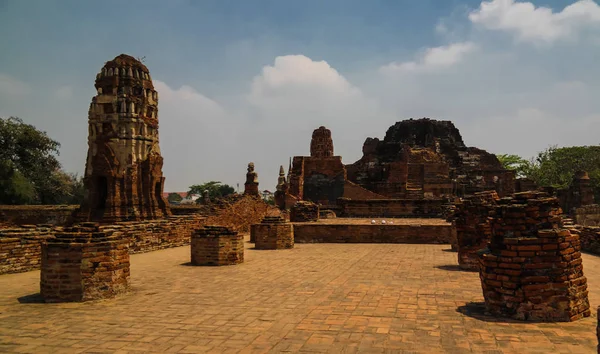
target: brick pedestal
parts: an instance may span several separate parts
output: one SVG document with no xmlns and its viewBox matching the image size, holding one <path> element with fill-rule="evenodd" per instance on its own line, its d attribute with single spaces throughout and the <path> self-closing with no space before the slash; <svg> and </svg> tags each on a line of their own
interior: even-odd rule
<svg viewBox="0 0 600 354">
<path fill-rule="evenodd" d="M 232 265 L 244 262 L 244 243 L 243 236 L 228 228 L 220 226 L 206 226 L 195 231 L 191 238 L 191 264 L 201 266 L 217 266 Z"/>
<path fill-rule="evenodd" d="M 105 230 L 100 232 L 97 224 L 85 223 L 81 226 L 67 228 L 62 232 L 56 232 L 56 238 L 43 243 L 42 248 L 40 292 L 46 302 L 75 302 L 110 298 L 127 291 L 129 284 L 130 269 L 129 254 L 129 240 L 117 232 Z"/>
<path fill-rule="evenodd" d="M 293 225 L 285 221 L 286 220 L 279 216 L 272 217 L 268 216 L 263 219 L 261 223 L 253 225 L 251 232 L 251 238 L 254 238 L 256 245 L 255 244 L 256 249 L 274 250 L 275 249 L 289 249 L 294 247 L 294 242 Z"/>
<path fill-rule="evenodd" d="M 481 255 L 480 275 L 487 311 L 494 315 L 510 317 L 521 320 L 544 321 L 573 321 L 590 315 L 587 286 L 587 281 L 583 273 L 579 235 L 566 229 L 559 228 L 561 211 L 556 198 L 548 198 L 530 193 L 511 200 L 500 200 L 504 204 L 495 208 L 492 224 L 493 235 L 488 250 Z"/>
</svg>

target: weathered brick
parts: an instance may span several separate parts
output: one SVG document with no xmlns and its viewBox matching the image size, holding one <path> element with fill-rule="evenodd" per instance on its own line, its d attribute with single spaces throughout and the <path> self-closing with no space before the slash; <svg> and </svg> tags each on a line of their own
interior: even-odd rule
<svg viewBox="0 0 600 354">
<path fill-rule="evenodd" d="M 495 215 L 500 216 L 492 219 L 491 224 L 494 234 L 490 241 L 488 253 L 481 256 L 480 276 L 487 310 L 494 315 L 505 316 L 523 320 L 556 321 L 572 321 L 589 315 L 589 302 L 587 296 L 587 283 L 582 271 L 579 235 L 566 229 L 557 229 L 554 224 L 560 213 L 556 198 L 549 198 L 541 194 L 530 193 L 511 199 L 504 199 L 495 208 Z M 499 264 L 487 260 L 496 256 Z M 525 218 L 521 209 L 526 210 L 529 220 Z M 524 222 L 528 224 L 528 228 L 523 229 Z M 554 229 L 539 229 L 543 227 L 551 227 Z M 517 258 L 510 252 L 517 252 Z M 523 237 L 519 239 L 518 231 Z M 497 284 L 502 279 L 501 285 Z M 534 224 L 533 218 L 537 219 Z"/>
</svg>

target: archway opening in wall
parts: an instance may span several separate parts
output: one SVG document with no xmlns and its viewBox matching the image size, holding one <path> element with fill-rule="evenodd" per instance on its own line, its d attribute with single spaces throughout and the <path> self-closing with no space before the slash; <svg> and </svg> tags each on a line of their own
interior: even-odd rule
<svg viewBox="0 0 600 354">
<path fill-rule="evenodd" d="M 99 176 L 97 180 L 97 199 L 96 208 L 99 209 L 104 209 L 106 206 L 106 200 L 108 196 L 108 182 L 106 177 L 104 176 Z"/>
<path fill-rule="evenodd" d="M 155 194 L 158 200 L 162 197 L 161 188 L 161 184 L 160 182 L 156 182 L 155 185 Z"/>
<path fill-rule="evenodd" d="M 166 208 L 167 204 L 165 201 L 166 200 L 162 198 L 162 186 L 161 182 L 156 182 L 155 185 L 155 198 L 158 206 L 161 210 L 165 210 L 163 209 Z"/>
</svg>

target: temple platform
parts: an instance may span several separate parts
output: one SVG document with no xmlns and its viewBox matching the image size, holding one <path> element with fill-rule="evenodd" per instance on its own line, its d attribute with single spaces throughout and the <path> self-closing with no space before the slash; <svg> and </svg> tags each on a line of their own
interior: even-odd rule
<svg viewBox="0 0 600 354">
<path fill-rule="evenodd" d="M 299 243 L 377 243 L 422 244 L 450 244 L 456 233 L 454 227 L 448 222 L 443 219 L 428 218 L 424 219 L 420 218 L 337 218 L 333 219 L 323 219 L 316 222 L 294 222 L 294 242 Z"/>
<path fill-rule="evenodd" d="M 190 245 L 131 255 L 131 290 L 115 299 L 65 304 L 39 304 L 40 270 L 0 276 L 0 353 L 117 353 L 135 352 L 158 353 L 235 353 L 239 352 L 282 353 L 493 353 L 497 354 L 596 353 L 596 315 L 573 322 L 539 323 L 500 319 L 485 313 L 479 273 L 459 271 L 455 252 L 448 252 L 448 245 L 398 244 L 296 244 L 293 249 L 274 251 L 256 250 L 246 234 L 244 263 L 223 267 L 189 267 Z M 600 305 L 600 256 L 582 254 L 584 271 L 588 281 L 589 299 L 593 309 Z"/>
</svg>

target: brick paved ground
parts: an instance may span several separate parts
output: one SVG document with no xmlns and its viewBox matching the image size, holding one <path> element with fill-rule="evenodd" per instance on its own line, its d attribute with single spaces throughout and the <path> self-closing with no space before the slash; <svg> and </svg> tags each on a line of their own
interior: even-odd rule
<svg viewBox="0 0 600 354">
<path fill-rule="evenodd" d="M 455 253 L 449 252 L 446 245 L 334 244 L 298 244 L 294 250 L 264 251 L 246 249 L 246 262 L 242 265 L 223 267 L 194 267 L 185 265 L 189 260 L 189 247 L 183 247 L 132 256 L 132 292 L 117 299 L 77 304 L 41 304 L 36 294 L 39 290 L 39 271 L 0 276 L 0 352 L 160 352 L 200 353 L 205 352 L 289 352 L 372 353 L 386 352 L 429 353 L 595 353 L 595 316 L 572 323 L 539 324 L 514 322 L 486 317 L 481 310 L 482 295 L 477 273 L 457 271 Z M 589 280 L 590 298 L 594 310 L 600 301 L 600 258 L 584 254 L 584 270 Z"/>
</svg>

